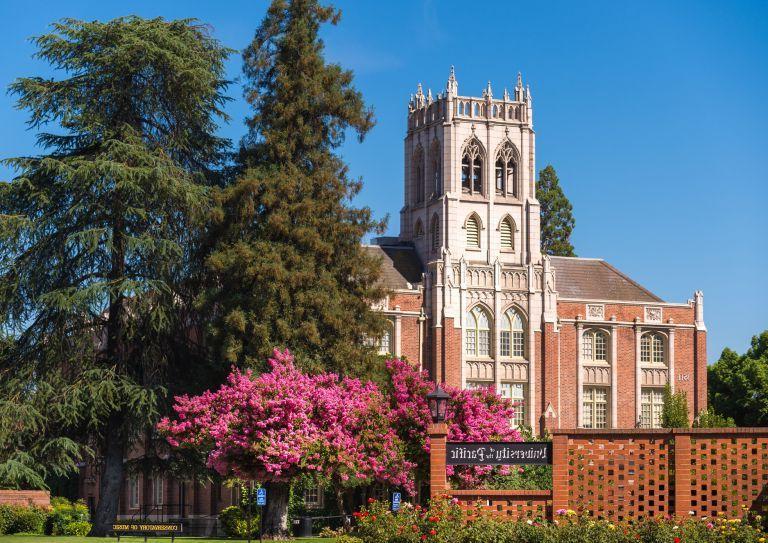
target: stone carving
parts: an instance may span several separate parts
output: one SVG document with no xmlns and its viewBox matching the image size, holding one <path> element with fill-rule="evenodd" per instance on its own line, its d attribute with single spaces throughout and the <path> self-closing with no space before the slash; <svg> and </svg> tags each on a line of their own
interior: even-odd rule
<svg viewBox="0 0 768 543">
<path fill-rule="evenodd" d="M 583 366 L 583 378 L 585 384 L 600 385 L 610 385 L 611 376 L 610 374 L 610 366 Z"/>
<path fill-rule="evenodd" d="M 662 308 L 658 307 L 644 307 L 644 321 L 647 323 L 662 323 Z"/>
<path fill-rule="evenodd" d="M 527 362 L 502 362 L 500 370 L 501 374 L 501 379 L 505 381 L 509 381 L 528 382 L 529 378 L 529 367 Z"/>
<path fill-rule="evenodd" d="M 494 362 L 476 361 L 465 361 L 467 379 L 476 380 L 487 380 L 494 381 Z"/>
<path fill-rule="evenodd" d="M 586 304 L 586 316 L 587 320 L 605 320 L 605 309 L 604 305 L 600 304 Z"/>
<path fill-rule="evenodd" d="M 641 368 L 641 384 L 644 386 L 665 386 L 668 382 L 668 370 L 664 368 Z"/>
</svg>

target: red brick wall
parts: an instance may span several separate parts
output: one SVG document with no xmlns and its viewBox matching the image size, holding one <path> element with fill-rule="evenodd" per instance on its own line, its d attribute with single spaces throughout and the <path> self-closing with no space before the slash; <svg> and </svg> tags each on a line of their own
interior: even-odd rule
<svg viewBox="0 0 768 543">
<path fill-rule="evenodd" d="M 397 292 L 390 294 L 388 306 L 390 310 L 394 310 L 396 306 L 399 306 L 401 311 L 419 311 L 422 306 L 423 298 L 420 291 L 414 291 L 413 293 Z"/>
<path fill-rule="evenodd" d="M 412 363 L 422 365 L 422 357 L 419 351 L 420 337 L 419 322 L 418 317 L 412 316 L 402 316 L 400 330 L 400 343 L 401 355 Z"/>
<path fill-rule="evenodd" d="M 46 507 L 50 506 L 50 492 L 43 490 L 0 490 L 0 504 L 5 505 L 31 506 Z"/>
<path fill-rule="evenodd" d="M 520 520 L 537 519 L 546 520 L 552 518 L 552 493 L 548 490 L 451 490 L 447 494 L 457 499 L 460 507 L 464 510 L 468 520 L 478 517 L 478 510 L 482 513 L 501 517 L 507 520 Z"/>
<path fill-rule="evenodd" d="M 624 428 L 633 428 L 637 425 L 636 414 L 636 400 L 635 396 L 636 386 L 635 343 L 635 331 L 631 328 L 619 328 L 615 329 L 617 335 L 616 350 L 617 384 L 618 390 L 614 391 L 616 395 L 617 415 L 617 426 Z"/>
<path fill-rule="evenodd" d="M 559 393 L 560 399 L 559 428 L 570 427 L 576 427 L 580 424 L 577 420 L 577 397 L 578 385 L 577 380 L 578 376 L 577 365 L 577 333 L 575 325 L 569 324 L 563 324 L 560 328 L 560 389 Z"/>
<path fill-rule="evenodd" d="M 641 323 L 644 319 L 644 307 L 649 306 L 656 306 L 652 303 L 646 304 L 604 304 L 605 318 L 609 321 L 614 315 L 618 321 L 629 322 L 633 322 L 637 318 Z M 694 324 L 695 311 L 692 306 L 678 306 L 672 307 L 666 306 L 662 306 L 662 321 L 667 323 L 669 318 L 672 318 L 674 323 L 679 324 Z M 558 301 L 557 308 L 559 318 L 568 319 L 574 319 L 578 316 L 585 318 L 586 302 L 568 302 Z"/>
</svg>

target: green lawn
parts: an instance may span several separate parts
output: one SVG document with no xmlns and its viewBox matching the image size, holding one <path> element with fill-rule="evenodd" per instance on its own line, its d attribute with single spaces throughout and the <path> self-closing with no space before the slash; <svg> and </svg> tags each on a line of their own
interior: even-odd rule
<svg viewBox="0 0 768 543">
<path fill-rule="evenodd" d="M 118 540 L 114 537 L 101 538 L 62 536 L 9 535 L 0 536 L 0 543 L 107 543 L 105 542 L 114 543 Z M 217 543 L 234 542 L 238 540 L 219 539 L 188 537 L 178 537 L 175 539 L 181 543 Z M 328 538 L 297 538 L 290 541 L 300 543 L 333 543 L 334 539 Z M 129 536 L 120 538 L 121 543 L 143 543 L 143 537 L 137 537 Z M 149 536 L 147 541 L 151 543 L 170 543 L 171 537 L 155 537 Z M 254 541 L 258 542 L 258 538 Z"/>
</svg>

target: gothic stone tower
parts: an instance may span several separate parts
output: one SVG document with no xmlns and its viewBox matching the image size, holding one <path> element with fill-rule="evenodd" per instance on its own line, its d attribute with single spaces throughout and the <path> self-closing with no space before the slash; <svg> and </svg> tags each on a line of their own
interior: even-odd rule
<svg viewBox="0 0 768 543">
<path fill-rule="evenodd" d="M 390 327 L 378 343 L 381 354 L 401 356 L 427 369 L 436 380 L 461 388 L 490 387 L 517 402 L 516 422 L 534 429 L 579 427 L 604 428 L 659 427 L 664 386 L 687 392 L 691 418 L 706 406 L 706 329 L 703 318 L 703 296 L 699 291 L 685 303 L 666 302 L 600 258 L 542 256 L 540 246 L 539 204 L 535 196 L 535 141 L 531 93 L 519 75 L 511 94 L 505 90 L 496 98 L 489 83 L 479 97 L 461 95 L 452 69 L 444 91 L 435 96 L 419 88 L 409 102 L 407 134 L 404 143 L 404 205 L 401 212 L 401 231 L 398 238 L 381 238 L 368 249 L 382 258 L 383 279 L 390 294 L 376 306 L 389 318 Z"/>
<path fill-rule="evenodd" d="M 452 68 L 444 92 L 433 97 L 430 89 L 425 96 L 420 85 L 409 104 L 408 131 L 405 139 L 404 206 L 401 212 L 401 240 L 412 243 L 425 267 L 424 300 L 431 327 L 428 358 L 433 376 L 452 385 L 466 387 L 493 385 L 505 395 L 521 400 L 525 405 L 535 405 L 536 387 L 532 386 L 536 370 L 535 337 L 540 336 L 546 297 L 542 293 L 549 265 L 543 261 L 540 249 L 539 205 L 535 197 L 535 140 L 531 94 L 519 75 L 511 95 L 506 89 L 496 98 L 489 82 L 481 97 L 462 96 Z M 520 413 L 521 423 L 535 427 L 534 412 Z M 554 298 L 550 298 L 550 314 L 555 315 Z"/>
</svg>

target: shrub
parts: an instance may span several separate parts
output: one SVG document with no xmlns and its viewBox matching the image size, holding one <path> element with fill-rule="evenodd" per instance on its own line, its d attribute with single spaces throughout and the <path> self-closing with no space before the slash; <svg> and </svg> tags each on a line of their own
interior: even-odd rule
<svg viewBox="0 0 768 543">
<path fill-rule="evenodd" d="M 579 516 L 573 511 L 557 510 L 555 522 L 550 522 L 540 518 L 515 521 L 484 515 L 479 507 L 470 521 L 453 500 L 435 499 L 426 509 L 405 503 L 397 515 L 390 513 L 387 503 L 374 502 L 356 514 L 358 521 L 356 535 L 365 543 L 624 543 L 764 543 L 766 535 L 759 526 L 760 517 L 749 515 L 741 519 L 675 519 L 654 518 L 637 521 L 633 524 L 619 523 Z"/>
<path fill-rule="evenodd" d="M 92 527 L 91 523 L 87 521 L 74 521 L 65 525 L 63 529 L 63 535 L 70 536 L 76 536 L 83 537 L 87 536 L 90 532 Z"/>
<path fill-rule="evenodd" d="M 48 516 L 46 523 L 45 532 L 48 535 L 64 535 L 66 525 L 73 523 L 86 523 L 90 520 L 88 507 L 81 501 L 71 502 L 65 498 L 59 497 L 51 499 L 51 505 L 52 509 Z"/>
<path fill-rule="evenodd" d="M 47 510 L 39 507 L 13 506 L 2 506 L 3 511 L 0 514 L 5 519 L 1 522 L 5 525 L 5 533 L 10 534 L 24 533 L 40 535 L 44 534 L 44 528 L 48 512 Z"/>
<path fill-rule="evenodd" d="M 242 539 L 248 537 L 248 525 L 247 518 L 243 510 L 237 506 L 231 506 L 222 510 L 219 515 L 219 520 L 226 536 L 230 538 Z M 260 519 L 258 513 L 254 512 L 251 524 L 251 536 L 257 535 Z"/>
<path fill-rule="evenodd" d="M 716 412 L 713 407 L 708 407 L 707 409 L 700 411 L 694 422 L 694 427 L 699 428 L 712 428 L 735 427 L 736 425 L 734 419 L 730 417 L 727 417 Z"/>
<path fill-rule="evenodd" d="M 688 415 L 688 407 L 687 396 L 684 391 L 672 392 L 671 388 L 668 384 L 664 390 L 662 411 L 661 416 L 661 426 L 664 428 L 689 428 L 690 426 Z"/>
</svg>

